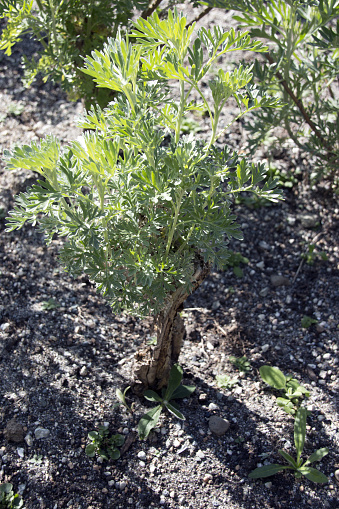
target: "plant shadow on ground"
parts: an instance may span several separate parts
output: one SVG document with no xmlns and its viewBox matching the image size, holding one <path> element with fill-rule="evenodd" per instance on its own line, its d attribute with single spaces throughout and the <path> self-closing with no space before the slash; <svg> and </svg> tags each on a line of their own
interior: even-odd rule
<svg viewBox="0 0 339 509">
<path fill-rule="evenodd" d="M 114 317 L 106 304 L 83 279 L 73 281 L 64 274 L 55 272 L 55 247 L 42 248 L 43 238 L 28 226 L 22 231 L 9 234 L 8 238 L 19 253 L 20 262 L 13 261 L 11 276 L 6 270 L 2 275 L 2 283 L 9 293 L 1 308 L 2 322 L 8 324 L 5 328 L 1 355 L 2 431 L 11 418 L 16 417 L 34 437 L 34 430 L 40 426 L 51 431 L 51 439 L 35 440 L 31 448 L 24 444 L 24 458 L 18 457 L 16 444 L 6 443 L 6 459 L 4 473 L 14 485 L 27 484 L 23 495 L 27 507 L 53 507 L 57 501 L 61 508 L 72 501 L 74 507 L 124 507 L 128 499 L 137 500 L 140 508 L 159 504 L 161 492 L 174 486 L 177 496 L 186 496 L 184 505 L 195 509 L 194 500 L 196 492 L 202 491 L 208 500 L 205 507 L 213 507 L 213 501 L 221 496 L 244 507 L 263 507 L 286 507 L 292 502 L 301 506 L 304 496 L 291 474 L 281 474 L 273 478 L 274 491 L 266 488 L 264 482 L 247 480 L 248 474 L 266 454 L 269 461 L 277 461 L 276 450 L 282 446 L 281 439 L 293 441 L 293 420 L 275 407 L 273 393 L 254 386 L 259 380 L 257 370 L 263 362 L 251 359 L 253 370 L 242 382 L 260 401 L 262 413 L 251 407 L 253 400 L 246 400 L 246 395 L 217 390 L 211 373 L 213 361 L 199 367 L 183 359 L 185 383 L 198 386 L 196 392 L 181 408 L 186 418 L 184 425 L 172 417 L 160 422 L 166 433 L 156 433 L 145 443 L 136 440 L 122 458 L 106 469 L 87 457 L 84 452 L 88 432 L 97 428 L 98 424 L 108 420 L 112 434 L 125 427 L 131 432 L 145 410 L 137 399 L 134 417 L 129 418 L 123 410 L 113 408 L 116 402 L 115 389 L 128 386 L 131 364 L 125 357 L 130 357 L 145 335 L 143 330 L 147 324 L 134 319 Z M 222 352 L 239 357 L 253 348 L 258 340 L 253 332 L 249 333 L 243 314 L 238 310 L 235 315 L 236 328 L 225 337 L 212 326 L 221 318 L 217 311 L 206 320 L 219 337 L 218 355 Z M 316 413 L 307 422 L 313 429 L 311 439 L 330 448 L 330 455 L 323 463 L 327 475 L 337 450 Z M 227 434 L 219 438 L 208 433 L 208 418 L 214 414 L 229 419 L 231 424 Z M 314 507 L 323 507 L 317 486 L 303 480 Z M 35 306 L 51 296 L 61 305 L 57 309 L 45 311 Z M 205 294 L 203 289 L 190 298 L 189 305 L 200 304 Z M 176 437 L 189 442 L 183 452 L 172 444 Z M 141 465 L 136 454 L 144 449 L 148 456 L 146 466 Z M 189 355 L 196 342 L 188 340 L 182 353 Z M 155 474 L 149 476 L 149 465 L 153 458 L 157 458 Z M 229 364 L 228 373 L 235 376 L 235 369 Z M 217 282 L 216 275 L 209 277 L 209 284 Z M 311 444 L 306 444 L 305 455 L 312 450 Z M 209 409 L 210 402 L 216 402 L 216 409 Z M 270 359 L 273 363 L 280 357 L 272 355 Z M 206 479 L 206 474 L 213 472 L 212 479 Z M 115 481 L 113 486 L 107 485 L 110 478 Z M 300 383 L 308 382 L 299 374 Z M 88 373 L 79 374 L 84 366 Z M 57 284 L 50 285 L 52 276 Z M 175 480 L 179 475 L 180 487 Z M 172 507 L 165 502 L 162 507 Z"/>
</svg>

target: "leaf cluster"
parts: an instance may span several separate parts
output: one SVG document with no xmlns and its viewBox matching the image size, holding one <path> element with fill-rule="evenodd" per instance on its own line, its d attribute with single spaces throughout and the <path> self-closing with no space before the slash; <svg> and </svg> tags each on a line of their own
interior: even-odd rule
<svg viewBox="0 0 339 509">
<path fill-rule="evenodd" d="M 238 358 L 235 356 L 231 356 L 229 357 L 229 361 L 240 371 L 244 373 L 246 373 L 250 372 L 252 368 L 246 356 L 245 355 L 243 356 Z"/>
<path fill-rule="evenodd" d="M 308 398 L 310 395 L 309 391 L 290 375 L 286 376 L 276 367 L 272 367 L 264 364 L 259 370 L 261 378 L 270 386 L 282 392 L 283 396 L 276 399 L 278 406 L 282 407 L 284 411 L 292 415 L 295 415 L 299 407 L 301 402 L 304 397 Z"/>
<path fill-rule="evenodd" d="M 120 458 L 120 452 L 118 448 L 122 446 L 124 442 L 125 438 L 122 434 L 109 435 L 108 427 L 104 426 L 99 426 L 99 431 L 92 431 L 88 433 L 88 438 L 92 442 L 86 446 L 85 452 L 87 456 L 94 457 L 96 453 L 105 460 L 111 459 L 116 460 Z"/>
<path fill-rule="evenodd" d="M 162 412 L 166 409 L 172 414 L 181 420 L 186 420 L 177 405 L 173 400 L 188 398 L 194 391 L 196 387 L 190 386 L 180 385 L 182 380 L 183 372 L 182 368 L 178 364 L 174 364 L 170 371 L 168 387 L 163 389 L 161 396 L 152 390 L 146 390 L 143 394 L 148 401 L 159 403 L 158 405 L 147 412 L 139 421 L 138 430 L 139 437 L 143 440 L 147 438 L 151 430 L 156 427 Z"/>
<path fill-rule="evenodd" d="M 216 378 L 216 380 L 218 387 L 226 389 L 230 389 L 235 385 L 238 383 L 238 378 L 231 379 L 231 377 L 227 375 L 217 375 Z"/>
<path fill-rule="evenodd" d="M 23 506 L 23 501 L 20 495 L 14 493 L 13 489 L 13 485 L 10 483 L 2 483 L 0 486 L 0 508 L 9 509 L 18 509 Z"/>
<path fill-rule="evenodd" d="M 281 456 L 287 461 L 288 465 L 270 464 L 259 467 L 252 471 L 249 475 L 250 478 L 255 479 L 268 477 L 285 470 L 293 470 L 296 478 L 300 478 L 304 476 L 312 482 L 321 483 L 327 483 L 328 479 L 324 474 L 317 469 L 309 466 L 311 464 L 320 460 L 329 453 L 328 448 L 322 448 L 312 453 L 304 463 L 301 457 L 304 447 L 306 435 L 306 428 L 307 410 L 301 406 L 296 413 L 294 428 L 294 440 L 297 456 L 295 459 L 283 450 L 278 451 Z"/>
</svg>

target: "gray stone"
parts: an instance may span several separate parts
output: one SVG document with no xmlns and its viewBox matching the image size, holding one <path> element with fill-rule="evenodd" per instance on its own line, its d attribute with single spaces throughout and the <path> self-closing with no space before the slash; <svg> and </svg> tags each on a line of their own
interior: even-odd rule
<svg viewBox="0 0 339 509">
<path fill-rule="evenodd" d="M 259 243 L 259 247 L 264 250 L 270 250 L 271 248 L 269 244 L 265 241 L 260 241 Z"/>
<path fill-rule="evenodd" d="M 319 223 L 319 218 L 317 215 L 308 213 L 303 213 L 305 214 L 300 214 L 298 217 L 300 220 L 303 227 L 309 229 L 316 227 Z"/>
<path fill-rule="evenodd" d="M 224 435 L 227 431 L 229 429 L 230 425 L 229 421 L 226 420 L 218 416 L 214 415 L 210 417 L 209 422 L 209 427 L 210 431 L 214 433 L 215 435 L 220 436 Z"/>
<path fill-rule="evenodd" d="M 264 344 L 261 348 L 262 352 L 265 353 L 269 350 L 270 346 L 269 344 Z"/>
<path fill-rule="evenodd" d="M 286 286 L 290 286 L 291 284 L 290 280 L 286 277 L 281 275 L 273 275 L 270 277 L 271 283 L 274 287 Z"/>
<path fill-rule="evenodd" d="M 47 429 L 41 428 L 36 428 L 34 432 L 35 438 L 38 439 L 45 439 L 49 437 L 50 433 L 51 432 Z"/>
<path fill-rule="evenodd" d="M 263 288 L 259 293 L 259 294 L 261 297 L 265 297 L 267 296 L 269 292 L 269 288 L 267 287 Z"/>
<path fill-rule="evenodd" d="M 15 442 L 18 443 L 23 441 L 24 437 L 24 430 L 22 424 L 16 422 L 15 417 L 8 422 L 4 431 L 5 438 L 9 441 Z"/>
<path fill-rule="evenodd" d="M 337 469 L 334 474 L 337 481 L 339 481 L 339 469 Z"/>
<path fill-rule="evenodd" d="M 212 306 L 212 310 L 217 310 L 221 305 L 220 301 L 217 300 L 213 302 Z"/>
</svg>

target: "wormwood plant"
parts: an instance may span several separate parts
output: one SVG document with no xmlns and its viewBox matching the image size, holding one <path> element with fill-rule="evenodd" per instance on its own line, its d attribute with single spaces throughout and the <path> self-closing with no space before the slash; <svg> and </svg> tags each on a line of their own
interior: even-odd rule
<svg viewBox="0 0 339 509">
<path fill-rule="evenodd" d="M 162 397 L 152 390 L 146 390 L 143 394 L 148 401 L 159 403 L 158 405 L 150 410 L 140 419 L 138 427 L 138 434 L 141 439 L 146 439 L 151 431 L 157 424 L 163 410 L 166 409 L 172 414 L 181 420 L 185 420 L 185 418 L 174 401 L 171 400 L 188 398 L 195 390 L 195 386 L 188 386 L 180 385 L 183 375 L 183 370 L 178 364 L 174 364 L 171 369 L 169 377 L 168 387 L 162 389 Z"/>
<path fill-rule="evenodd" d="M 252 164 L 226 147 L 219 149 L 215 144 L 229 126 L 219 126 L 220 113 L 232 95 L 236 101 L 240 111 L 230 124 L 249 112 L 263 106 L 275 107 L 278 101 L 259 92 L 249 84 L 252 78 L 251 67 L 240 66 L 232 72 L 219 69 L 217 76 L 208 82 L 207 74 L 220 56 L 228 52 L 247 49 L 267 51 L 261 42 L 251 40 L 247 32 L 200 29 L 192 42 L 194 25 L 186 28 L 186 20 L 180 13 L 169 11 L 167 19 L 161 21 L 155 12 L 148 20 L 137 19 L 131 34 L 138 42 L 133 44 L 118 31 L 116 39 L 109 39 L 102 52 L 96 51 L 86 58 L 84 72 L 95 79 L 98 87 L 118 92 L 117 98 L 104 110 L 92 107 L 80 122 L 80 126 L 90 131 L 64 147 L 52 136 L 29 146 L 17 147 L 5 154 L 8 169 L 26 168 L 36 171 L 44 178 L 17 199 L 7 225 L 7 231 L 21 228 L 26 222 L 39 225 L 49 244 L 55 234 L 68 238 L 60 254 L 61 262 L 74 277 L 85 272 L 110 303 L 115 313 L 126 312 L 141 316 L 153 314 L 157 328 L 157 345 L 141 351 L 137 358 L 136 375 L 145 387 L 160 388 L 167 385 L 171 365 L 178 360 L 184 332 L 184 325 L 179 313 L 185 300 L 206 278 L 213 263 L 222 268 L 228 260 L 228 238 L 243 238 L 231 209 L 233 197 L 243 191 L 250 191 L 276 202 L 281 197 L 272 179 L 265 180 L 266 170 L 263 163 Z M 181 136 L 181 125 L 189 113 L 200 108 L 208 111 L 211 127 L 209 140 L 202 141 L 193 136 Z M 199 97 L 199 104 L 192 96 Z"/>
<path fill-rule="evenodd" d="M 283 397 L 278 397 L 276 400 L 278 406 L 282 407 L 284 411 L 294 416 L 298 409 L 303 398 L 310 395 L 309 391 L 290 375 L 286 377 L 278 368 L 265 365 L 259 369 L 261 378 L 269 385 L 274 388 L 281 391 L 283 393 Z"/>
<path fill-rule="evenodd" d="M 339 13 L 339 0 L 313 0 L 308 2 L 300 0 L 272 0 L 268 2 L 261 0 L 204 0 L 203 5 L 233 9 L 239 13 L 233 17 L 244 27 L 249 27 L 251 36 L 265 38 L 271 48 L 264 54 L 266 62 L 256 60 L 253 70 L 254 78 L 260 89 L 269 90 L 275 94 L 279 94 L 285 104 L 280 110 L 263 109 L 255 114 L 253 123 L 247 125 L 250 134 L 249 145 L 254 150 L 268 138 L 282 140 L 284 136 L 277 128 L 282 127 L 295 144 L 303 150 L 315 156 L 316 166 L 310 173 L 312 177 L 320 177 L 325 174 L 332 179 L 338 178 L 339 154 L 339 136 L 338 95 L 334 92 L 338 82 L 339 50 L 339 22 L 334 22 Z"/>
<path fill-rule="evenodd" d="M 288 465 L 272 464 L 262 466 L 257 468 L 249 474 L 250 478 L 255 479 L 267 477 L 274 475 L 287 469 L 293 470 L 296 478 L 300 478 L 304 475 L 308 480 L 318 483 L 324 483 L 328 482 L 328 478 L 321 472 L 315 468 L 309 466 L 310 464 L 320 460 L 329 453 L 328 448 L 321 448 L 311 454 L 305 462 L 302 461 L 301 456 L 304 447 L 306 435 L 306 429 L 307 409 L 300 407 L 295 417 L 294 434 L 294 441 L 297 453 L 297 458 L 295 459 L 283 450 L 278 451 L 281 456 L 288 462 Z"/>
</svg>

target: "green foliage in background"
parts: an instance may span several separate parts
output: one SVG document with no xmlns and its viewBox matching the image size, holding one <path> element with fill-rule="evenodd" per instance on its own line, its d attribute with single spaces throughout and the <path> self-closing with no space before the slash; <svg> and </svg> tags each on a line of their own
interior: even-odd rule
<svg viewBox="0 0 339 509">
<path fill-rule="evenodd" d="M 83 74 L 80 69 L 83 65 L 83 58 L 94 50 L 101 50 L 108 36 L 115 37 L 119 28 L 128 29 L 134 9 L 142 10 L 148 7 L 148 0 L 90 0 L 86 1 L 78 0 L 39 0 L 35 3 L 31 0 L 0 0 L 0 18 L 4 18 L 8 21 L 0 39 L 0 49 L 5 50 L 7 55 L 11 55 L 13 47 L 26 33 L 41 43 L 41 51 L 30 59 L 24 55 L 22 60 L 24 71 L 23 81 L 25 86 L 29 86 L 40 72 L 44 82 L 48 79 L 60 83 L 71 99 L 84 98 L 87 107 L 96 103 L 105 107 L 113 95 L 109 89 L 97 89 L 91 79 Z"/>
<path fill-rule="evenodd" d="M 339 155 L 339 133 L 338 94 L 334 91 L 338 85 L 339 51 L 339 20 L 335 21 L 339 14 L 339 0 L 315 0 L 308 2 L 297 0 L 274 0 L 267 2 L 260 0 L 206 0 L 201 3 L 216 7 L 234 9 L 238 13 L 233 17 L 242 27 L 249 27 L 251 36 L 264 38 L 269 45 L 269 50 L 265 55 L 265 61 L 256 60 L 253 70 L 255 81 L 260 88 L 279 95 L 285 104 L 280 110 L 263 109 L 255 114 L 253 122 L 245 127 L 249 130 L 249 143 L 252 150 L 257 149 L 268 137 L 272 140 L 277 139 L 291 138 L 299 148 L 315 156 L 316 165 L 309 170 L 311 178 L 318 178 L 324 175 L 333 180 L 338 179 Z"/>
<path fill-rule="evenodd" d="M 199 29 L 192 44 L 194 25 L 185 29 L 186 19 L 180 14 L 169 11 L 167 19 L 161 21 L 155 12 L 147 21 L 141 18 L 135 22 L 132 35 L 138 42 L 133 44 L 118 31 L 115 39 L 109 39 L 101 52 L 96 51 L 86 58 L 84 72 L 95 80 L 99 88 L 112 90 L 119 95 L 106 109 L 92 107 L 82 120 L 79 126 L 91 130 L 63 148 L 54 136 L 5 152 L 8 169 L 24 168 L 38 172 L 44 179 L 16 198 L 16 207 L 10 214 L 6 231 L 21 228 L 26 222 L 39 225 L 49 244 L 55 234 L 68 238 L 60 253 L 62 264 L 75 276 L 86 273 L 110 302 L 115 312 L 125 311 L 139 315 L 156 314 L 160 312 L 167 297 L 180 288 L 190 290 L 195 272 L 202 262 L 223 267 L 228 259 L 228 240 L 232 237 L 243 238 L 231 209 L 233 196 L 245 190 L 274 201 L 281 199 L 274 180 L 267 178 L 263 163 L 252 164 L 226 148 L 219 150 L 215 143 L 230 126 L 219 126 L 220 114 L 230 97 L 235 98 L 240 112 L 230 123 L 261 107 L 274 107 L 279 104 L 276 99 L 261 93 L 251 85 L 252 67 L 239 66 L 233 71 L 219 70 L 217 76 L 207 84 L 211 102 L 201 82 L 222 54 L 239 50 L 266 51 L 266 47 L 243 32 Z M 208 142 L 199 141 L 196 136 L 181 136 L 181 124 L 190 112 L 202 109 L 208 111 L 211 128 Z M 201 102 L 197 104 L 191 97 L 192 90 L 198 93 Z"/>
</svg>

